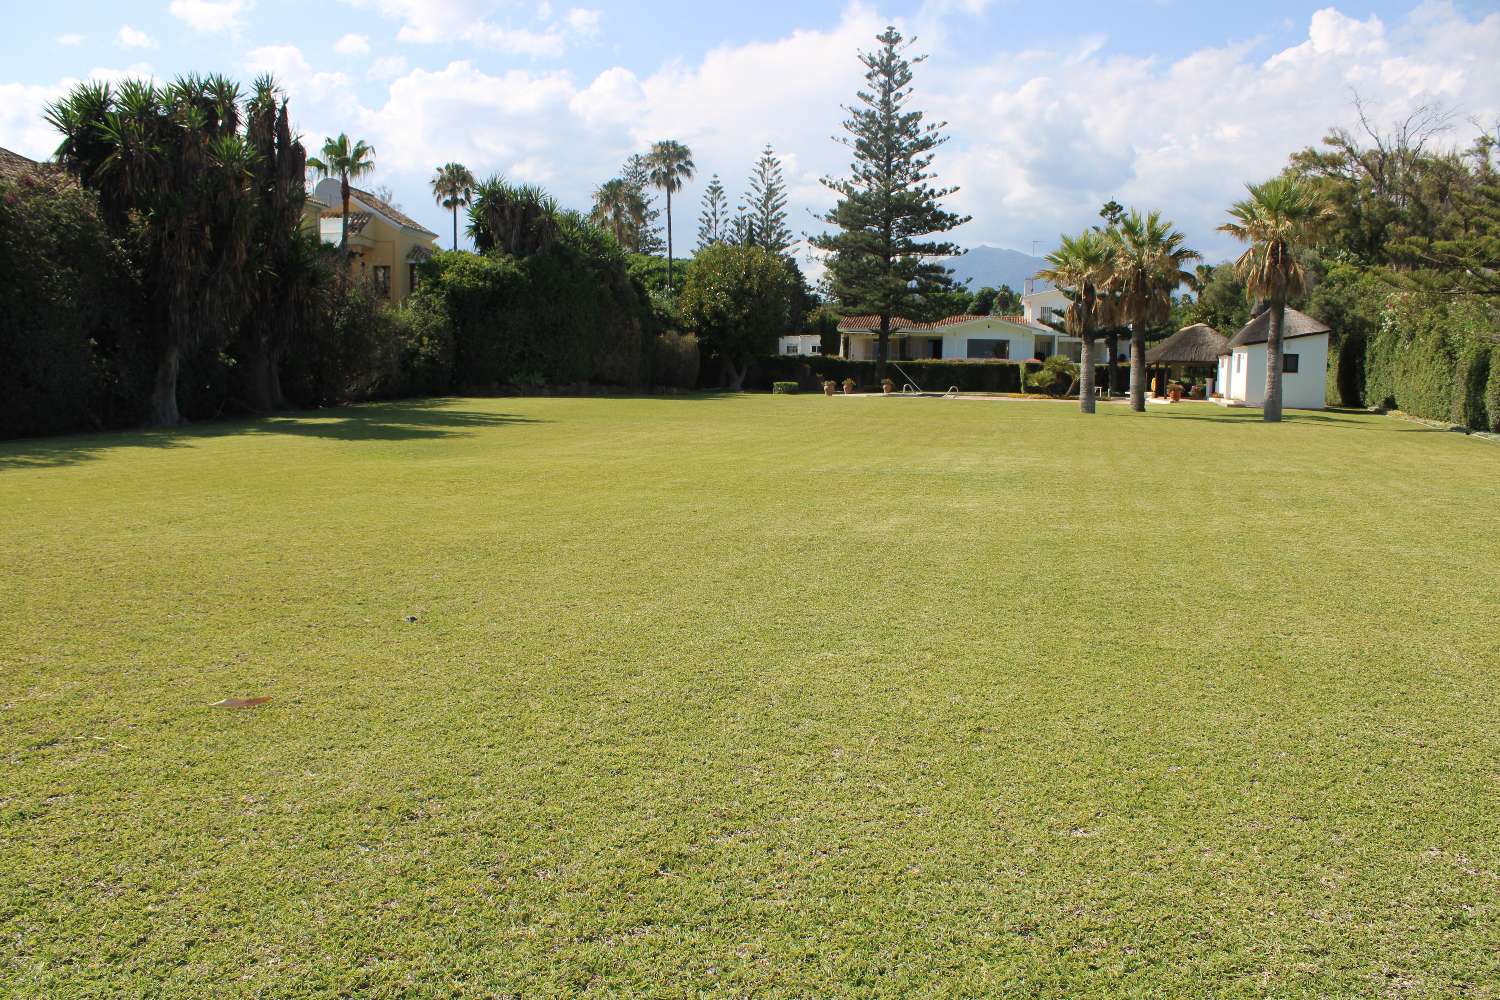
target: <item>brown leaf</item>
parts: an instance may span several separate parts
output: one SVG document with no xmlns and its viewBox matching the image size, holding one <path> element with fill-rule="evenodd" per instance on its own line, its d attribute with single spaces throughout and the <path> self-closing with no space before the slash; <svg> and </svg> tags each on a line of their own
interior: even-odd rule
<svg viewBox="0 0 1500 1000">
<path fill-rule="evenodd" d="M 211 707 L 229 708 L 238 709 L 253 708 L 268 703 L 273 699 L 269 696 L 260 696 L 248 698 L 230 698 L 214 703 Z"/>
</svg>

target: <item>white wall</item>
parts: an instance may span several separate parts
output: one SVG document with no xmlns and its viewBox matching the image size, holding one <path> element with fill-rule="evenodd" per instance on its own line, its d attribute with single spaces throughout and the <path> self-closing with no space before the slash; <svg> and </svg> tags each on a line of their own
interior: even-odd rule
<svg viewBox="0 0 1500 1000">
<path fill-rule="evenodd" d="M 821 355 L 821 336 L 804 334 L 798 335 L 781 336 L 778 341 L 778 354 L 806 356 L 811 355 Z"/>
<path fill-rule="evenodd" d="M 1060 315 L 1065 313 L 1070 304 L 1066 295 L 1060 290 L 1054 288 L 1046 291 L 1034 293 L 1023 297 L 1023 315 L 1031 322 L 1042 322 L 1041 312 L 1045 308 L 1055 309 Z"/>
<path fill-rule="evenodd" d="M 1326 379 L 1328 360 L 1328 334 L 1319 334 L 1284 340 L 1283 354 L 1299 356 L 1298 371 L 1282 375 L 1283 408 L 1322 409 L 1326 406 Z M 1267 351 L 1265 344 L 1234 348 L 1230 387 L 1226 396 L 1254 407 L 1264 404 Z"/>
</svg>

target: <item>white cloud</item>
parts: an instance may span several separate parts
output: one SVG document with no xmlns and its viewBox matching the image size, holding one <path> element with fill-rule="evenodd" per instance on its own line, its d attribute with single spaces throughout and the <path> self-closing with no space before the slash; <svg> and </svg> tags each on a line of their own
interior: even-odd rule
<svg viewBox="0 0 1500 1000">
<path fill-rule="evenodd" d="M 597 35 L 602 17 L 600 10 L 585 8 L 572 8 L 560 19 L 554 17 L 554 10 L 550 2 L 543 2 L 533 9 L 541 27 L 518 27 L 494 16 L 509 10 L 513 5 L 500 3 L 496 0 L 343 0 L 355 7 L 374 6 L 383 17 L 399 22 L 396 39 L 406 43 L 437 44 L 466 43 L 510 54 L 539 58 L 556 58 L 564 53 L 571 42 Z"/>
<path fill-rule="evenodd" d="M 370 43 L 367 36 L 360 34 L 349 33 L 338 39 L 334 46 L 336 52 L 348 56 L 361 56 L 370 53 Z"/>
<path fill-rule="evenodd" d="M 253 0 L 172 0 L 169 6 L 170 13 L 190 26 L 193 30 L 203 33 L 215 33 L 237 31 L 243 28 L 245 16 L 253 6 Z"/>
<path fill-rule="evenodd" d="M 403 56 L 394 55 L 376 58 L 371 64 L 368 71 L 368 76 L 373 79 L 390 79 L 401 75 L 407 71 L 407 61 Z"/>
<path fill-rule="evenodd" d="M 58 45 L 68 47 L 75 47 L 81 44 L 86 39 L 83 35 L 74 33 L 59 35 L 56 40 Z"/>
<path fill-rule="evenodd" d="M 582 37 L 594 37 L 599 31 L 603 12 L 597 9 L 573 8 L 566 13 L 565 22 L 569 30 Z"/>
<path fill-rule="evenodd" d="M 130 49 L 153 49 L 158 47 L 158 43 L 146 33 L 127 25 L 123 25 L 119 28 L 116 38 L 117 43 L 120 47 Z"/>
</svg>

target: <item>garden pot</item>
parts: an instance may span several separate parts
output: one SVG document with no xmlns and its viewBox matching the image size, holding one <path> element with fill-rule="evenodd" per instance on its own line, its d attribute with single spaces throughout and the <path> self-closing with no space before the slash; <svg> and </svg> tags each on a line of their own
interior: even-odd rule
<svg viewBox="0 0 1500 1000">
<path fill-rule="evenodd" d="M 843 382 L 843 390 L 844 394 L 854 394 L 856 384 L 851 380 Z"/>
<path fill-rule="evenodd" d="M 894 390 L 894 385 L 893 381 L 889 379 L 885 379 L 882 383 L 882 387 L 884 395 L 891 395 Z"/>
<path fill-rule="evenodd" d="M 1168 395 L 1169 400 L 1174 403 L 1180 401 L 1182 398 L 1182 391 L 1180 387 L 1174 387 L 1169 390 Z"/>
<path fill-rule="evenodd" d="M 836 387 L 836 383 L 832 381 L 825 381 L 823 384 L 823 390 L 826 396 L 831 396 L 835 395 Z"/>
</svg>

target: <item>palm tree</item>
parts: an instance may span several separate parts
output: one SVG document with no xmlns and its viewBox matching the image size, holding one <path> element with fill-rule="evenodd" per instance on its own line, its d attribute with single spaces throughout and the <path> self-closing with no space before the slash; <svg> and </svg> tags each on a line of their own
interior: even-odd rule
<svg viewBox="0 0 1500 1000">
<path fill-rule="evenodd" d="M 1099 289 L 1112 275 L 1114 263 L 1112 242 L 1095 230 L 1086 230 L 1077 237 L 1062 236 L 1060 248 L 1046 257 L 1050 266 L 1038 272 L 1035 278 L 1049 282 L 1067 293 L 1070 301 L 1065 317 L 1066 332 L 1082 340 L 1079 383 L 1081 412 L 1094 413 L 1096 409 L 1094 394 L 1094 338 L 1101 316 Z"/>
<path fill-rule="evenodd" d="M 435 200 L 443 207 L 451 210 L 453 222 L 453 249 L 458 250 L 458 212 L 460 207 L 466 207 L 472 203 L 476 181 L 470 170 L 465 166 L 456 162 L 450 162 L 437 169 L 430 184 Z"/>
<path fill-rule="evenodd" d="M 1109 283 L 1111 290 L 1118 295 L 1118 306 L 1131 328 L 1130 375 L 1131 408 L 1143 412 L 1146 404 L 1145 333 L 1150 324 L 1165 322 L 1170 316 L 1172 292 L 1181 285 L 1196 287 L 1196 277 L 1185 268 L 1194 260 L 1201 260 L 1201 255 L 1184 246 L 1186 237 L 1155 210 L 1144 216 L 1132 209 L 1115 227 L 1107 231 L 1113 247 L 1114 267 Z"/>
<path fill-rule="evenodd" d="M 622 247 L 630 248 L 636 246 L 639 229 L 645 224 L 647 207 L 639 192 L 625 179 L 615 178 L 604 183 L 594 193 L 594 203 L 589 219 L 595 224 L 610 231 Z"/>
<path fill-rule="evenodd" d="M 340 252 L 347 252 L 350 205 L 350 181 L 373 172 L 375 149 L 361 140 L 352 142 L 346 134 L 342 133 L 337 137 L 326 137 L 319 157 L 309 157 L 306 165 L 322 177 L 338 177 L 340 181 L 340 193 L 343 213 L 340 246 Z"/>
<path fill-rule="evenodd" d="M 647 158 L 650 180 L 653 186 L 664 191 L 666 196 L 668 277 L 668 290 L 670 295 L 673 289 L 672 217 L 671 213 L 672 193 L 682 188 L 684 182 L 694 176 L 695 167 L 690 149 L 674 139 L 655 142 Z"/>
<path fill-rule="evenodd" d="M 1309 245 L 1332 217 L 1333 210 L 1320 200 L 1310 186 L 1294 178 L 1278 177 L 1259 185 L 1246 185 L 1250 196 L 1234 204 L 1229 211 L 1234 220 L 1218 228 L 1251 245 L 1235 263 L 1235 274 L 1245 282 L 1249 298 L 1265 300 L 1269 305 L 1266 381 L 1263 420 L 1269 423 L 1282 420 L 1282 357 L 1284 318 L 1288 298 L 1306 292 L 1306 272 L 1297 255 L 1299 250 Z"/>
</svg>

